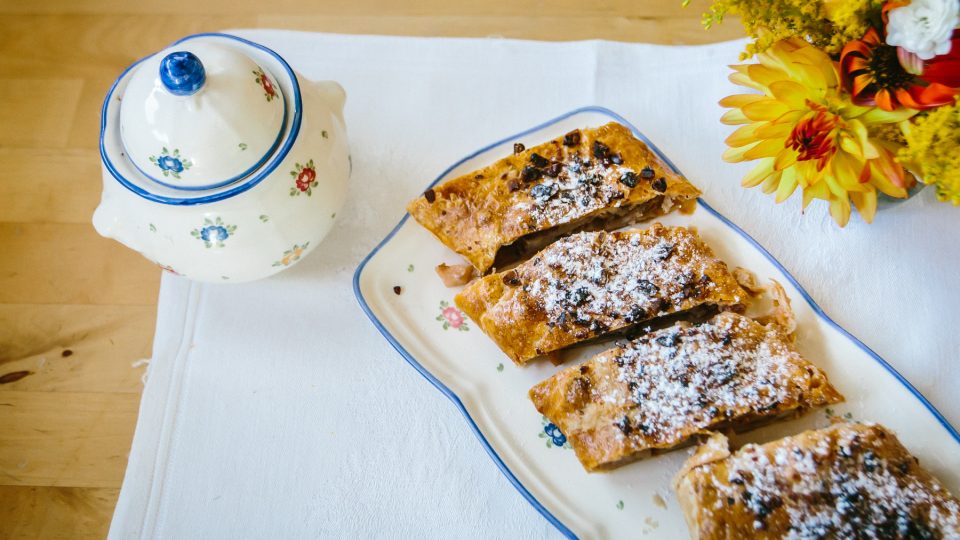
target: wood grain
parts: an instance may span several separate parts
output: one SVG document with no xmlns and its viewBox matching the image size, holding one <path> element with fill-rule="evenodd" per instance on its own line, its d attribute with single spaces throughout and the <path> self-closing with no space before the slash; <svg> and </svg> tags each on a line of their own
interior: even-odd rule
<svg viewBox="0 0 960 540">
<path fill-rule="evenodd" d="M 34 2 L 0 0 L 0 351 L 0 538 L 101 538 L 106 534 L 120 487 L 136 419 L 145 358 L 150 355 L 160 271 L 133 252 L 96 234 L 88 222 L 99 199 L 101 180 L 97 148 L 100 104 L 113 79 L 130 63 L 189 33 L 248 27 L 272 27 L 321 32 L 435 36 L 500 37 L 549 40 L 603 39 L 675 44 L 703 43 L 740 37 L 740 27 L 735 21 L 706 33 L 698 24 L 701 7 L 681 8 L 679 0 L 498 0 L 338 1 L 274 0 L 266 4 L 249 0 L 149 0 L 50 0 Z"/>
</svg>

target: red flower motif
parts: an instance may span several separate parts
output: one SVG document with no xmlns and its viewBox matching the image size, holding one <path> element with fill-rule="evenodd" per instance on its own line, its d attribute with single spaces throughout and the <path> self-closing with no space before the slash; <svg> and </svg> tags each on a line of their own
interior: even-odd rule
<svg viewBox="0 0 960 540">
<path fill-rule="evenodd" d="M 272 97 L 276 97 L 276 91 L 272 83 L 269 78 L 265 75 L 260 77 L 262 87 L 266 94 Z"/>
<path fill-rule="evenodd" d="M 310 188 L 316 177 L 314 168 L 304 167 L 300 172 L 295 181 L 297 187 L 300 191 L 305 192 Z"/>
<path fill-rule="evenodd" d="M 842 49 L 840 61 L 840 73 L 845 88 L 851 93 L 853 102 L 858 105 L 867 106 L 876 106 L 886 111 L 892 111 L 900 107 L 922 110 L 933 108 L 952 103 L 959 90 L 938 82 L 930 82 L 924 71 L 923 80 L 915 77 L 905 70 L 898 59 L 897 48 L 886 44 L 875 28 L 871 28 L 861 39 L 852 41 Z"/>
<path fill-rule="evenodd" d="M 450 306 L 442 310 L 442 315 L 446 320 L 452 328 L 457 329 L 462 325 L 464 321 L 464 317 L 460 311 L 454 307 Z"/>
<path fill-rule="evenodd" d="M 163 270 L 175 275 L 180 276 L 182 275 L 170 266 L 157 263 L 158 266 Z"/>
</svg>

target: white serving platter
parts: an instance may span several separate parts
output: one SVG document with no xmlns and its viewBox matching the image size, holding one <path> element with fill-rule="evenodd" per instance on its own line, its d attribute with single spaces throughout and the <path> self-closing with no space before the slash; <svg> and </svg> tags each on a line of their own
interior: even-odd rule
<svg viewBox="0 0 960 540">
<path fill-rule="evenodd" d="M 446 289 L 432 269 L 441 262 L 462 263 L 462 259 L 407 216 L 360 264 L 354 276 L 354 289 L 360 305 L 386 339 L 413 366 L 460 409 L 486 451 L 510 481 L 544 517 L 570 538 L 619 538 L 645 536 L 652 538 L 684 538 L 688 533 L 670 483 L 690 450 L 686 449 L 643 460 L 606 473 L 586 473 L 558 432 L 536 411 L 526 395 L 529 388 L 562 368 L 543 361 L 517 368 L 479 329 L 452 306 L 457 289 Z M 762 442 L 829 424 L 831 415 L 882 423 L 896 432 L 901 440 L 954 493 L 960 493 L 960 433 L 913 387 L 873 351 L 826 316 L 792 276 L 758 243 L 702 200 L 693 215 L 672 214 L 658 220 L 667 225 L 693 226 L 731 268 L 739 266 L 752 270 L 764 283 L 771 277 L 781 283 L 792 300 L 798 323 L 798 348 L 803 355 L 825 370 L 836 387 L 847 397 L 847 402 L 828 410 L 816 410 L 798 419 L 769 426 L 735 437 L 735 443 Z M 576 129 L 617 121 L 627 126 L 669 163 L 650 141 L 620 115 L 598 106 L 577 110 L 477 150 L 448 168 L 431 185 L 467 173 L 510 154 L 516 141 L 529 147 Z M 572 365 L 605 347 L 601 346 L 580 351 L 564 365 Z"/>
</svg>

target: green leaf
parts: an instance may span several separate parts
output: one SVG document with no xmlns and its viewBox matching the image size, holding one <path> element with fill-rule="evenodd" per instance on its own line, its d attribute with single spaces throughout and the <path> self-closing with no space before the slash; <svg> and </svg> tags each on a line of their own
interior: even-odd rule
<svg viewBox="0 0 960 540">
<path fill-rule="evenodd" d="M 622 510 L 624 507 L 624 502 L 621 500 L 619 500 L 616 506 L 618 510 Z"/>
<path fill-rule="evenodd" d="M 497 369 L 498 372 L 502 372 L 504 369 L 504 365 L 503 363 L 499 363 L 496 369 Z"/>
</svg>

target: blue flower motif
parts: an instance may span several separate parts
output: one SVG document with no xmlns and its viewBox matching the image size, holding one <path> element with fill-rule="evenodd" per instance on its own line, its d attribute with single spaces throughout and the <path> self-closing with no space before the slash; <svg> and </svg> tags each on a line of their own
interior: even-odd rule
<svg viewBox="0 0 960 540">
<path fill-rule="evenodd" d="M 175 173 L 181 173 L 184 169 L 182 162 L 178 159 L 174 157 L 170 156 L 160 156 L 158 160 L 158 166 L 163 170 L 167 171 L 171 171 Z"/>
<path fill-rule="evenodd" d="M 234 234 L 237 225 L 225 224 L 219 216 L 213 220 L 205 218 L 202 226 L 192 230 L 190 234 L 195 238 L 202 241 L 206 248 L 215 247 L 221 248 L 225 246 L 224 242 Z"/>
<path fill-rule="evenodd" d="M 229 237 L 229 233 L 225 227 L 218 225 L 213 225 L 211 226 L 207 226 L 201 229 L 200 234 L 200 238 L 206 242 L 221 242 L 225 240 Z"/>
<path fill-rule="evenodd" d="M 561 447 L 568 441 L 566 437 L 554 423 L 548 423 L 544 428 L 544 433 L 549 437 L 550 437 L 554 445 Z"/>
<path fill-rule="evenodd" d="M 179 149 L 174 149 L 172 153 L 164 146 L 159 156 L 149 156 L 150 161 L 158 167 L 164 176 L 171 176 L 178 179 L 180 178 L 180 173 L 188 169 L 192 166 L 191 160 L 185 158 L 180 155 Z"/>
</svg>

